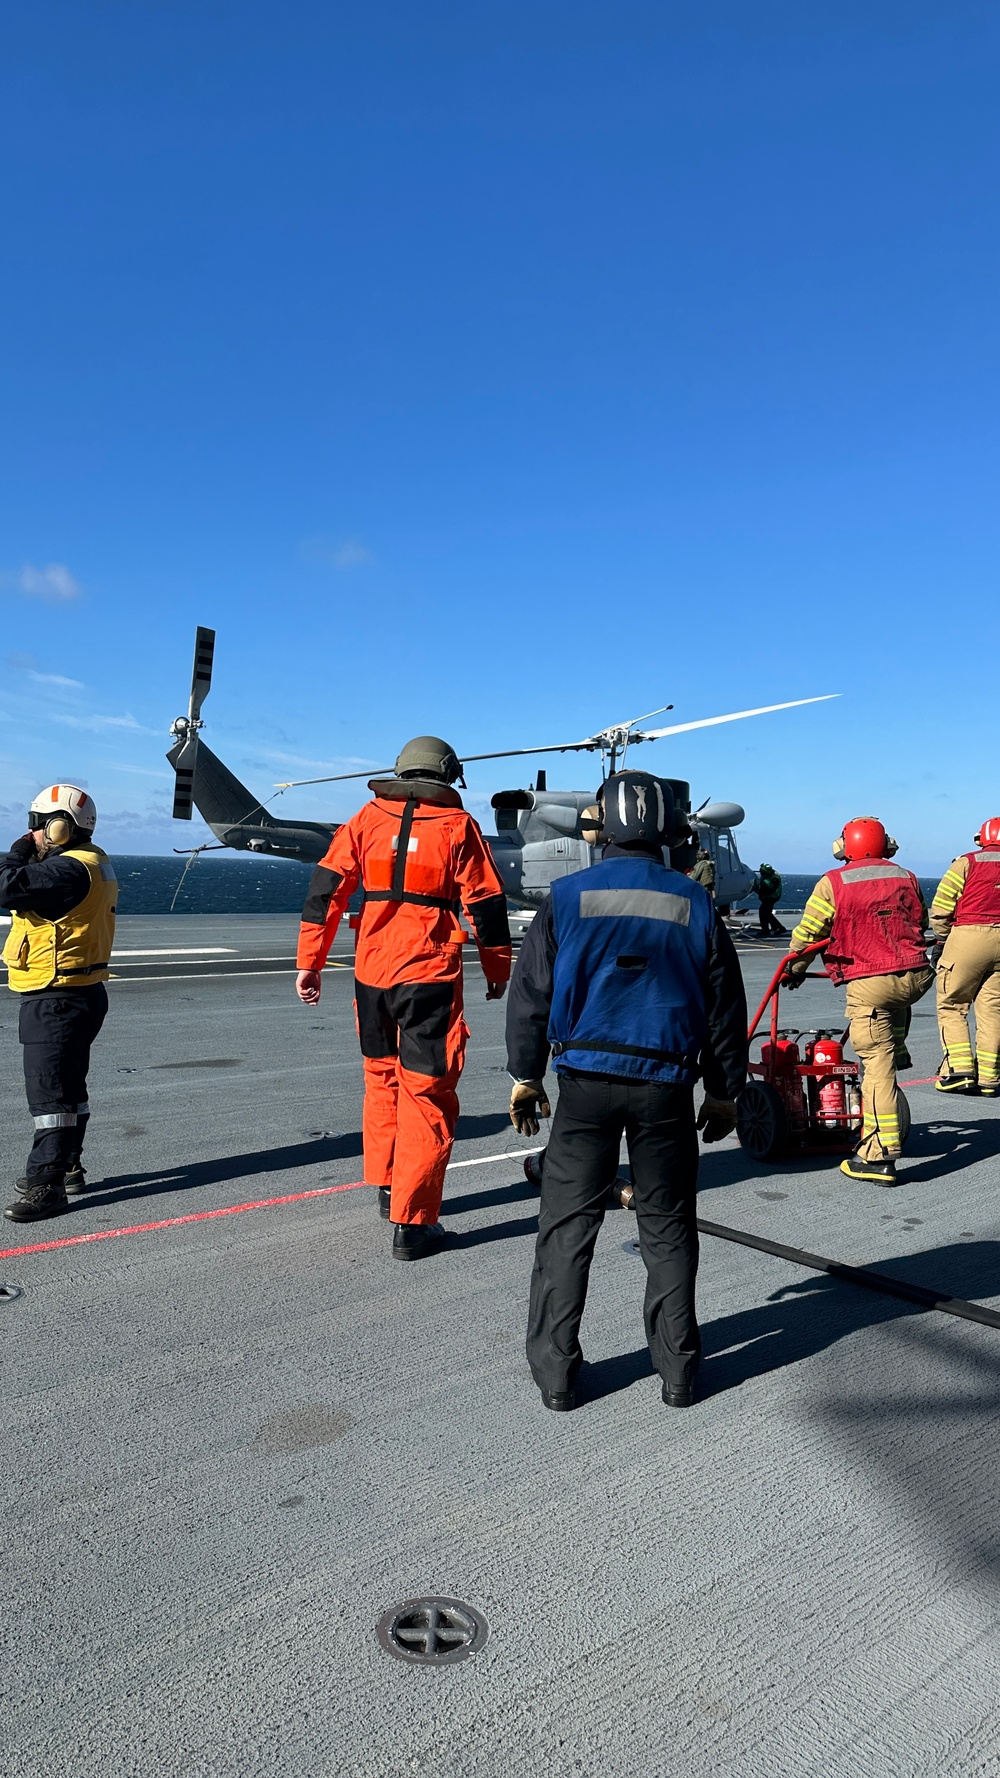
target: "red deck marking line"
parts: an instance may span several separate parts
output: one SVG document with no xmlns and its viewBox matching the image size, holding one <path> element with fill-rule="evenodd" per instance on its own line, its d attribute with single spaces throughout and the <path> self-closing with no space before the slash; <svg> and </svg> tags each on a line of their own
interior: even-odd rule
<svg viewBox="0 0 1000 1778">
<path fill-rule="evenodd" d="M 35 1252 L 47 1251 L 182 1225 L 305 1200 L 316 1196 L 338 1194 L 365 1185 L 365 1181 L 323 1187 L 303 1192 L 216 1209 L 109 1230 L 104 1230 L 0 1251 L 0 1260 Z"/>
</svg>

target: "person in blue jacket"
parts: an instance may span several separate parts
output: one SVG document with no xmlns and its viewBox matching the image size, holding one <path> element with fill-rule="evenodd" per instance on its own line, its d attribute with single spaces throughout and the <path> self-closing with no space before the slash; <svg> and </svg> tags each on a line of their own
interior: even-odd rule
<svg viewBox="0 0 1000 1778">
<path fill-rule="evenodd" d="M 575 1378 L 582 1361 L 579 1336 L 591 1261 L 624 1133 L 628 1149 L 640 1248 L 647 1272 L 644 1312 L 647 1339 L 667 1406 L 691 1406 L 701 1352 L 694 1297 L 698 1247 L 695 1206 L 699 1128 L 708 1142 L 720 1140 L 735 1128 L 735 1099 L 747 1079 L 747 1005 L 738 958 L 708 890 L 664 863 L 664 849 L 678 838 L 670 786 L 646 771 L 625 771 L 608 778 L 600 796 L 602 862 L 556 881 L 527 932 L 513 976 L 507 1014 L 508 1069 L 514 1081 L 509 1114 L 520 1134 L 537 1134 L 539 1116 L 550 1115 L 543 1079 L 550 1054 L 561 1087 L 542 1174 L 538 1235 L 530 1293 L 527 1356 L 545 1406 L 560 1412 L 575 1407 Z M 696 1124 L 693 1085 L 704 1079 L 704 1102 Z"/>
</svg>

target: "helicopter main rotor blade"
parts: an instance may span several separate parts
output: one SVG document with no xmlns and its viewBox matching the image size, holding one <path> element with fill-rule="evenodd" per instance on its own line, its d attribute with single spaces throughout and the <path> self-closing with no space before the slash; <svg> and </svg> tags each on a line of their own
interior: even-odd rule
<svg viewBox="0 0 1000 1778">
<path fill-rule="evenodd" d="M 822 701 L 828 701 L 843 694 L 822 694 L 821 696 L 791 701 L 674 725 L 645 733 L 632 737 L 633 744 L 640 740 L 653 740 L 680 733 L 708 727 Z"/>
<path fill-rule="evenodd" d="M 216 630 L 198 626 L 196 632 L 196 638 L 189 709 L 189 720 L 196 721 L 200 716 L 202 704 L 210 689 L 216 636 Z"/>
<path fill-rule="evenodd" d="M 818 697 L 797 700 L 675 725 L 631 736 L 631 744 L 791 708 L 835 698 L 842 694 L 823 694 Z M 593 751 L 608 750 L 612 744 L 607 731 L 589 738 L 572 742 L 514 749 L 464 756 L 463 765 L 490 760 L 530 756 L 543 753 L 585 750 Z M 282 782 L 275 786 L 281 790 L 318 784 L 379 777 L 392 771 L 387 767 L 379 770 L 340 774 L 312 779 Z"/>
<path fill-rule="evenodd" d="M 584 740 L 567 743 L 515 749 L 477 755 L 464 755 L 463 765 L 485 760 L 510 758 L 557 751 L 584 750 L 596 751 L 608 744 L 603 737 L 599 736 Z M 393 774 L 393 768 L 387 767 L 374 770 L 328 776 L 313 779 L 282 782 L 275 786 L 281 790 L 311 785 L 360 779 L 370 779 Z"/>
</svg>

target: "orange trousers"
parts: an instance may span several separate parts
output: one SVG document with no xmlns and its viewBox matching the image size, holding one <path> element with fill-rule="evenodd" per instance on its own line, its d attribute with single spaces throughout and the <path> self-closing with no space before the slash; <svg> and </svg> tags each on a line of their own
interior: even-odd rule
<svg viewBox="0 0 1000 1778">
<path fill-rule="evenodd" d="M 462 980 L 404 984 L 388 989 L 376 989 L 357 980 L 355 1007 L 364 1062 L 365 1092 L 363 1115 L 364 1176 L 367 1183 L 391 1188 L 390 1219 L 396 1223 L 434 1224 L 439 1218 L 446 1169 L 451 1154 L 459 1111 L 457 1086 L 463 1068 L 468 1031 L 463 1017 Z"/>
</svg>

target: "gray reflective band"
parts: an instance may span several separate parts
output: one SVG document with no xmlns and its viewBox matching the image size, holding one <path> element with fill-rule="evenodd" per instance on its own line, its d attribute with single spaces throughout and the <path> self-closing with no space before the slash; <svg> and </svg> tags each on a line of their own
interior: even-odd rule
<svg viewBox="0 0 1000 1778">
<path fill-rule="evenodd" d="M 580 917 L 637 917 L 686 925 L 690 923 L 690 901 L 685 897 L 670 893 L 644 889 L 623 889 L 583 890 L 580 895 Z"/>
<path fill-rule="evenodd" d="M 973 863 L 1000 863 L 1000 851 L 981 851 L 973 854 Z"/>
<path fill-rule="evenodd" d="M 852 866 L 842 873 L 845 881 L 852 882 L 876 880 L 889 877 L 908 878 L 909 873 L 901 867 L 892 864 L 886 863 L 856 868 Z"/>
<path fill-rule="evenodd" d="M 33 1120 L 35 1129 L 49 1129 L 75 1127 L 78 1120 L 76 1111 L 36 1115 Z"/>
<path fill-rule="evenodd" d="M 103 881 L 115 883 L 117 882 L 116 874 L 110 860 L 104 859 L 99 860 L 99 867 L 100 875 Z"/>
</svg>

